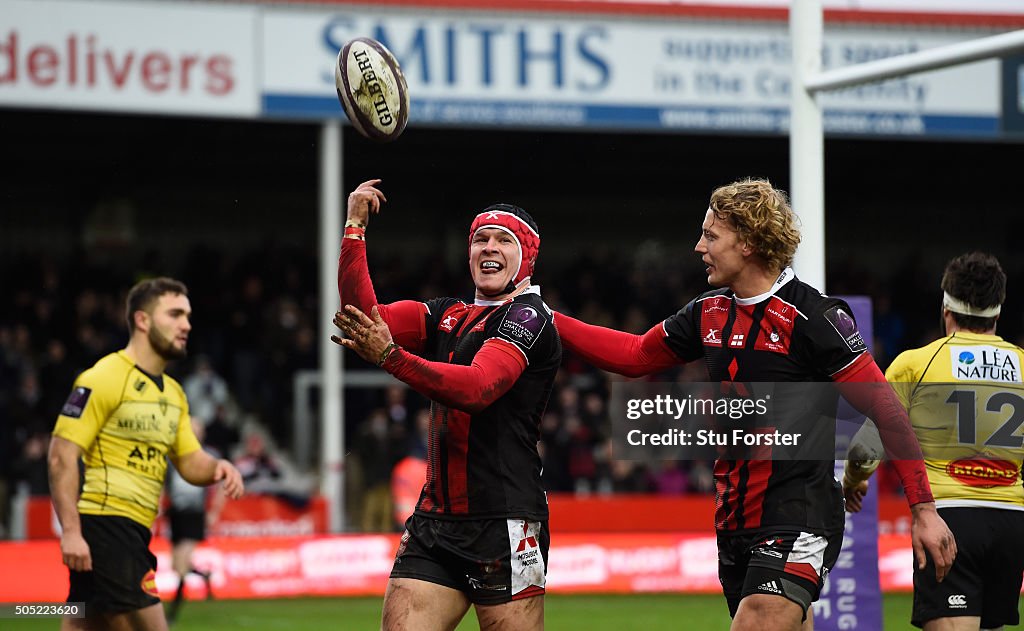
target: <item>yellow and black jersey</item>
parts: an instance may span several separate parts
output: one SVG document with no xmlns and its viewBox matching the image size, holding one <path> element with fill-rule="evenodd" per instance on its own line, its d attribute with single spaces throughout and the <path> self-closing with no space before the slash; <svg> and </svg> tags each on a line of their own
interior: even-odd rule
<svg viewBox="0 0 1024 631">
<path fill-rule="evenodd" d="M 938 506 L 982 506 L 1024 510 L 1024 489 L 1021 477 L 1024 443 L 1020 430 L 1024 422 L 1024 383 L 1021 372 L 1024 350 L 994 335 L 958 332 L 923 347 L 901 353 L 885 373 L 907 410 L 924 454 L 930 484 Z"/>
<path fill-rule="evenodd" d="M 155 519 L 166 472 L 167 456 L 179 457 L 200 449 L 200 445 L 192 430 L 186 398 L 182 387 L 170 376 L 153 377 L 141 370 L 123 350 L 106 356 L 80 375 L 58 419 L 53 433 L 82 447 L 85 467 L 84 485 L 77 509 L 84 514 L 125 516 L 149 528 Z"/>
</svg>

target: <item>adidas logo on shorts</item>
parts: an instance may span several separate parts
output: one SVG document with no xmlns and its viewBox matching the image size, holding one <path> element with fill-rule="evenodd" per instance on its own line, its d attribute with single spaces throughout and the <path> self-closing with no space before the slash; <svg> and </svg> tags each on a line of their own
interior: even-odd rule
<svg viewBox="0 0 1024 631">
<path fill-rule="evenodd" d="M 776 581 L 772 580 L 762 584 L 758 588 L 759 591 L 767 592 L 775 594 L 783 594 L 783 592 Z"/>
</svg>

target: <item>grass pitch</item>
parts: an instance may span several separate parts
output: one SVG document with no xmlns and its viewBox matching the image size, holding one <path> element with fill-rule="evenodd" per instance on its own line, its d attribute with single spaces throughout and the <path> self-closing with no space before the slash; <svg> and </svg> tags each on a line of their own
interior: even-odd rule
<svg viewBox="0 0 1024 631">
<path fill-rule="evenodd" d="M 688 629 L 704 631 L 728 631 L 730 623 L 722 596 L 658 594 L 654 595 L 546 596 L 546 628 L 555 631 L 620 631 L 625 630 L 654 631 Z M 242 601 L 236 600 L 186 602 L 172 631 L 279 631 L 371 631 L 379 629 L 381 598 L 298 598 L 290 599 Z M 911 602 L 910 595 L 885 595 L 884 606 L 885 631 L 912 629 L 909 620 Z M 57 620 L 0 619 L 0 629 L 7 631 L 53 630 L 60 626 Z M 457 631 L 477 630 L 477 622 L 472 609 Z"/>
</svg>

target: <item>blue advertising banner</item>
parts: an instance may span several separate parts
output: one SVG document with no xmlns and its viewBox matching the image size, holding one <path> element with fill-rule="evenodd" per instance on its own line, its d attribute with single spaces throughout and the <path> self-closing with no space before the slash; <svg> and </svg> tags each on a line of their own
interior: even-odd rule
<svg viewBox="0 0 1024 631">
<path fill-rule="evenodd" d="M 411 101 L 410 125 L 482 126 L 723 132 L 788 133 L 792 53 L 785 23 L 626 19 L 584 15 L 567 18 L 536 14 L 428 12 L 300 12 L 267 9 L 262 15 L 261 100 L 264 116 L 297 119 L 343 117 L 335 95 L 334 66 L 338 50 L 354 37 L 371 37 L 384 43 L 396 56 L 407 79 Z M 994 137 L 1000 135 L 1000 63 L 993 59 L 821 94 L 827 133 L 911 137 Z M 986 35 L 984 29 L 968 30 L 847 26 L 826 29 L 822 65 L 833 68 L 914 52 Z"/>
</svg>

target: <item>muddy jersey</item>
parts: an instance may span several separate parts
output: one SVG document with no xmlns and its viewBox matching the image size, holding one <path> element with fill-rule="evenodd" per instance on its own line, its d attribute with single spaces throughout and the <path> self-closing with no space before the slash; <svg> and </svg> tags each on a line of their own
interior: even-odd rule
<svg viewBox="0 0 1024 631">
<path fill-rule="evenodd" d="M 150 528 L 157 514 L 167 466 L 167 456 L 179 457 L 200 449 L 200 445 L 192 430 L 185 393 L 177 381 L 166 375 L 155 378 L 141 370 L 123 350 L 106 356 L 78 377 L 57 421 L 53 434 L 77 444 L 83 451 L 85 474 L 78 509 L 81 514 L 124 516 Z"/>
<path fill-rule="evenodd" d="M 961 507 L 972 506 L 1024 510 L 1024 490 L 1021 473 L 1024 450 L 1020 429 L 1024 421 L 1024 383 L 1021 372 L 1024 350 L 998 336 L 956 331 L 923 347 L 901 353 L 885 373 L 907 411 L 925 456 L 925 465 L 936 503 L 939 507 Z"/>
<path fill-rule="evenodd" d="M 432 402 L 429 434 L 427 479 L 416 508 L 416 514 L 438 518 L 512 518 L 546 520 L 548 515 L 546 498 L 541 482 L 541 462 L 537 447 L 540 423 L 561 361 L 561 343 L 550 312 L 535 287 L 501 304 L 473 305 L 451 298 L 437 298 L 426 303 L 426 337 L 423 355 L 428 360 L 470 366 L 475 355 L 488 340 L 509 345 L 522 354 L 527 366 L 510 390 L 482 411 L 473 414 Z"/>
<path fill-rule="evenodd" d="M 849 306 L 840 299 L 830 298 L 795 278 L 793 271 L 787 268 L 767 293 L 749 299 L 737 298 L 728 288 L 703 293 L 663 323 L 667 346 L 685 362 L 704 357 L 711 382 L 718 382 L 738 396 L 744 396 L 743 384 L 819 382 L 831 381 L 867 351 Z M 720 531 L 740 531 L 784 527 L 819 533 L 832 532 L 843 527 L 842 490 L 833 473 L 833 460 L 771 460 L 770 448 L 764 448 L 752 459 L 718 458 L 714 470 L 716 490 L 716 528 Z M 804 400 L 786 415 L 785 430 L 834 443 L 838 393 L 832 388 L 813 388 L 814 400 Z M 775 428 L 764 426 L 755 429 L 770 431 Z"/>
</svg>

